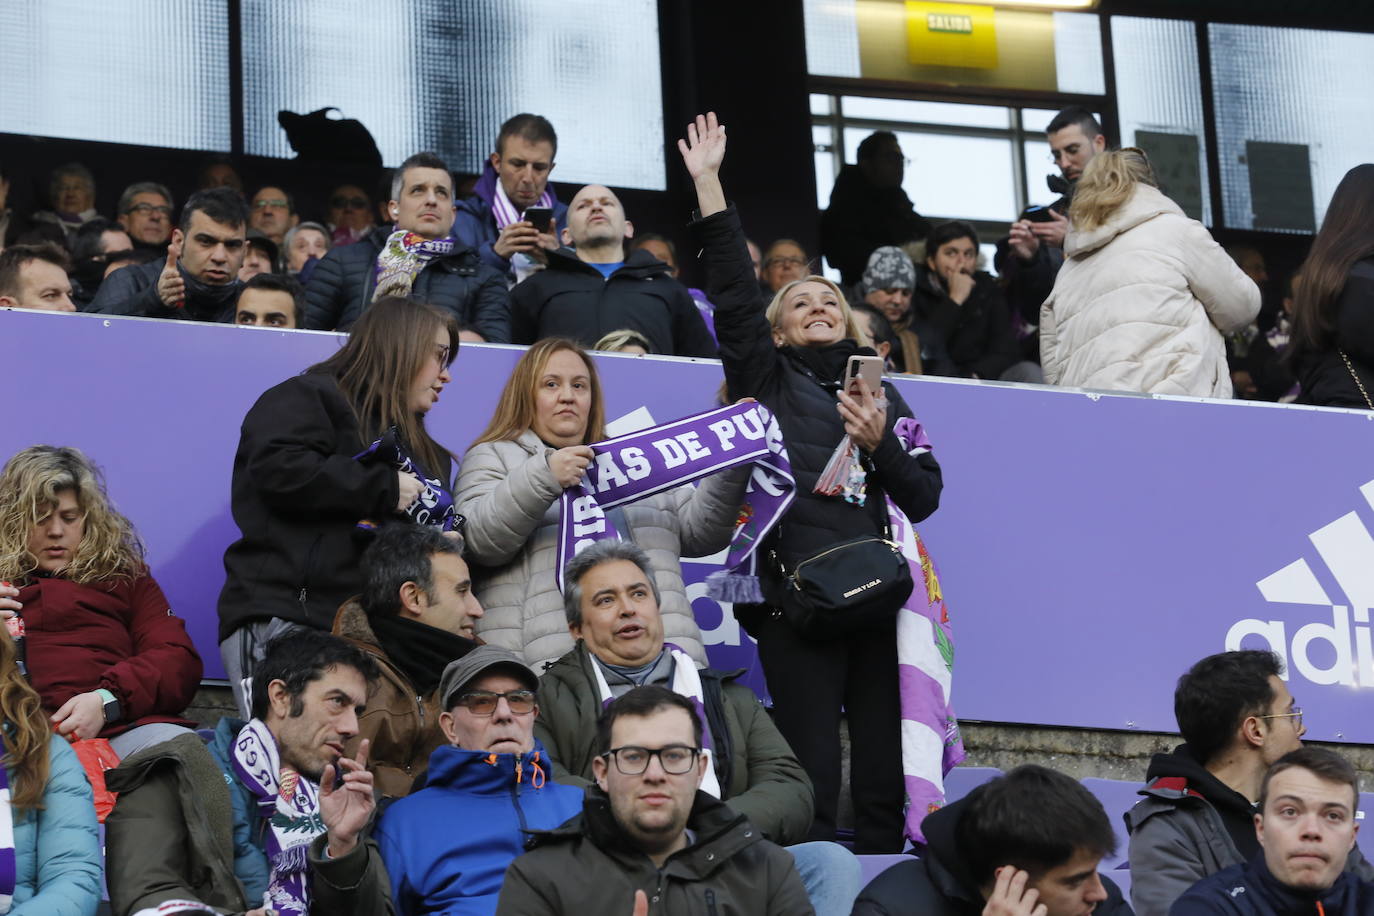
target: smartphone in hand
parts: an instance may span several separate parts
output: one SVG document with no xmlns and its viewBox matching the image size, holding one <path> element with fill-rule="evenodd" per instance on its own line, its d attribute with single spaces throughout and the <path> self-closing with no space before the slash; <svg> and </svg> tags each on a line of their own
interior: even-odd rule
<svg viewBox="0 0 1374 916">
<path fill-rule="evenodd" d="M 548 234 L 552 232 L 552 225 L 553 209 L 548 207 L 532 207 L 525 210 L 522 217 L 524 221 L 531 223 L 535 229 L 542 233 Z"/>
<path fill-rule="evenodd" d="M 866 385 L 875 398 L 881 390 L 884 363 L 881 357 L 873 356 L 856 355 L 850 357 L 847 366 L 845 376 L 845 391 L 853 391 L 856 384 Z"/>
</svg>

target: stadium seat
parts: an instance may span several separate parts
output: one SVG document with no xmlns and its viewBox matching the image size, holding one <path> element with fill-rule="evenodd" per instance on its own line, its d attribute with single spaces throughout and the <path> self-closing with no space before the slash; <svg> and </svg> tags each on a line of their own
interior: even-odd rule
<svg viewBox="0 0 1374 916">
<path fill-rule="evenodd" d="M 951 770 L 944 778 L 944 786 L 947 803 L 951 803 L 964 797 L 973 789 L 982 784 L 1003 775 L 1003 771 L 994 767 L 968 767 L 960 766 Z"/>
<path fill-rule="evenodd" d="M 1104 858 L 1099 868 L 1103 870 L 1112 870 L 1125 863 L 1128 857 L 1128 834 L 1125 827 L 1124 814 L 1138 802 L 1142 800 L 1138 793 L 1144 784 L 1136 781 L 1111 780 L 1091 777 L 1082 779 L 1082 783 L 1102 804 L 1112 825 L 1117 841 L 1117 851 L 1115 856 Z"/>
<path fill-rule="evenodd" d="M 861 867 L 862 885 L 867 886 L 871 881 L 888 868 L 902 862 L 912 860 L 917 857 L 906 854 L 874 854 L 872 855 L 856 855 Z"/>
</svg>

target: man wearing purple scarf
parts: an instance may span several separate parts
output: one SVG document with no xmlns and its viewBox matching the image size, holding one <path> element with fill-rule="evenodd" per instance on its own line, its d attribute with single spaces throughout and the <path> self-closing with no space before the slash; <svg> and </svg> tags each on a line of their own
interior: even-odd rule
<svg viewBox="0 0 1374 916">
<path fill-rule="evenodd" d="M 557 137 L 551 122 L 539 115 L 521 113 L 507 120 L 500 128 L 493 153 L 473 191 L 475 195 L 459 202 L 453 232 L 455 238 L 478 251 L 482 261 L 514 281 L 538 269 L 547 261 L 546 251 L 559 248 L 556 232 L 566 224 L 567 206 L 559 202 L 548 182 L 557 150 Z M 529 208 L 551 208 L 554 225 L 537 226 L 523 217 Z"/>
</svg>

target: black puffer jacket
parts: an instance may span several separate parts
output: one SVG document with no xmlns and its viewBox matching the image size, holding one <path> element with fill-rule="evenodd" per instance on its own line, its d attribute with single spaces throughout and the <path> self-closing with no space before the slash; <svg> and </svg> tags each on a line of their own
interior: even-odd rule
<svg viewBox="0 0 1374 916">
<path fill-rule="evenodd" d="M 913 415 L 894 387 L 884 382 L 888 403 L 888 430 L 877 450 L 868 456 L 868 497 L 863 507 L 811 491 L 845 432 L 837 407 L 836 385 L 825 385 L 839 378 L 850 354 L 874 352 L 847 340 L 826 348 L 775 347 L 738 216 L 733 207 L 694 223 L 691 228 L 705 252 L 711 302 L 716 303 L 715 324 L 730 398 L 755 397 L 778 416 L 797 483 L 797 498 L 766 547 L 776 549 L 788 566 L 836 542 L 885 530 L 886 512 L 881 492 L 886 491 L 914 524 L 927 517 L 937 508 L 942 485 L 941 470 L 931 453 L 910 456 L 890 428 L 899 417 Z M 769 582 L 765 577 L 765 595 L 769 594 Z"/>
<path fill-rule="evenodd" d="M 393 517 L 399 496 L 397 472 L 388 464 L 362 464 L 352 458 L 366 447 L 352 409 L 331 374 L 313 373 L 291 378 L 264 393 L 244 418 L 231 484 L 231 507 L 241 535 L 225 552 L 226 581 L 219 600 L 220 641 L 248 621 L 278 617 L 329 631 L 338 607 L 363 587 L 358 561 L 368 540 L 356 523 L 364 519 L 380 522 Z M 427 471 L 447 482 L 453 478 L 450 461 Z"/>
<path fill-rule="evenodd" d="M 143 264 L 128 266 L 115 271 L 99 285 L 99 289 L 85 311 L 101 314 L 217 322 L 231 321 L 242 284 L 235 280 L 228 285 L 216 287 L 198 283 L 178 264 L 179 270 L 187 284 L 186 295 L 181 308 L 168 307 L 157 293 L 157 285 L 165 265 L 165 259 L 156 259 Z"/>
<path fill-rule="evenodd" d="M 1335 325 L 1331 350 L 1317 352 L 1294 353 L 1294 362 L 1301 387 L 1300 403 L 1323 406 L 1371 409 L 1360 389 L 1360 383 L 1369 396 L 1374 399 L 1374 257 L 1356 263 L 1350 272 L 1345 286 L 1335 307 Z M 1347 366 L 1339 351 L 1343 350 L 1351 365 Z M 1351 374 L 1352 368 L 1359 378 L 1359 385 Z"/>
<path fill-rule="evenodd" d="M 1332 887 L 1319 891 L 1296 889 L 1283 884 L 1270 871 L 1262 854 L 1243 865 L 1233 865 L 1198 882 L 1172 905 L 1169 916 L 1371 916 L 1374 912 L 1374 885 L 1361 880 L 1347 871 L 1339 875 Z"/>
<path fill-rule="evenodd" d="M 549 253 L 549 266 L 511 289 L 512 343 L 529 344 L 548 336 L 568 337 L 589 348 L 609 332 L 629 328 L 643 334 L 659 354 L 715 358 L 717 349 L 688 290 L 669 276 L 667 266 L 642 249 L 630 252 L 623 266 L 607 278 L 567 248 Z"/>
<path fill-rule="evenodd" d="M 985 902 L 955 840 L 957 825 L 971 799 L 964 798 L 928 815 L 921 825 L 928 845 L 921 859 L 900 863 L 887 869 L 866 886 L 855 903 L 851 916 L 977 916 L 983 912 Z M 1104 875 L 1099 876 L 1108 895 L 1093 911 L 1096 916 L 1131 916 L 1132 911 L 1118 887 Z"/>
<path fill-rule="evenodd" d="M 939 374 L 995 380 L 1019 358 L 1019 350 L 1005 300 L 994 279 L 984 272 L 976 273 L 974 289 L 962 304 L 954 302 L 929 268 L 919 264 L 916 269 L 917 278 L 911 306 L 913 320 L 920 326 L 931 327 L 943 342 L 949 365 L 943 369 L 925 367 L 925 374 Z"/>
<path fill-rule="evenodd" d="M 901 187 L 880 187 L 868 180 L 859 165 L 847 165 L 840 172 L 833 187 L 828 207 L 821 218 L 822 252 L 832 266 L 841 271 L 843 284 L 851 286 L 861 281 L 869 256 L 879 247 L 890 245 L 898 246 L 927 237 L 931 227 L 929 221 L 916 212 L 910 199 Z"/>
<path fill-rule="evenodd" d="M 431 260 L 414 280 L 411 297 L 447 310 L 466 326 L 482 335 L 487 342 L 506 343 L 511 340 L 505 277 L 501 273 L 483 263 L 473 248 L 455 242 L 455 248 L 450 254 Z M 376 260 L 395 227 L 380 226 L 354 244 L 332 248 L 317 265 L 306 287 L 305 328 L 319 330 L 347 330 L 370 305 L 376 285 Z"/>
</svg>

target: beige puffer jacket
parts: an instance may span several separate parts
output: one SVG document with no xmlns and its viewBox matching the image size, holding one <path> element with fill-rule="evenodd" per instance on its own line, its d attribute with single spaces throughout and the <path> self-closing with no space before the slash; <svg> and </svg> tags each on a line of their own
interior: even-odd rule
<svg viewBox="0 0 1374 916">
<path fill-rule="evenodd" d="M 466 519 L 467 556 L 476 563 L 473 570 L 476 593 L 485 611 L 475 630 L 484 641 L 519 652 L 536 671 L 574 648 L 555 574 L 559 527 L 558 498 L 562 491 L 548 466 L 547 457 L 553 450 L 528 429 L 517 440 L 480 443 L 464 455 L 455 489 L 458 510 Z M 718 473 L 693 486 L 680 487 L 624 506 L 624 515 L 635 543 L 648 554 L 660 593 L 664 636 L 705 665 L 705 648 L 685 591 L 680 562 L 682 556 L 708 556 L 729 544 L 748 477 L 748 468 Z"/>
<path fill-rule="evenodd" d="M 1132 197 L 1104 225 L 1090 231 L 1069 230 L 1065 246 L 1066 260 L 1041 311 L 1040 343 L 1045 382 L 1056 385 L 1177 395 L 1228 398 L 1233 394 L 1222 335 L 1242 328 L 1254 319 L 1260 307 L 1260 292 L 1198 221 L 1187 218 L 1176 204 L 1152 186 L 1138 185 Z"/>
</svg>

